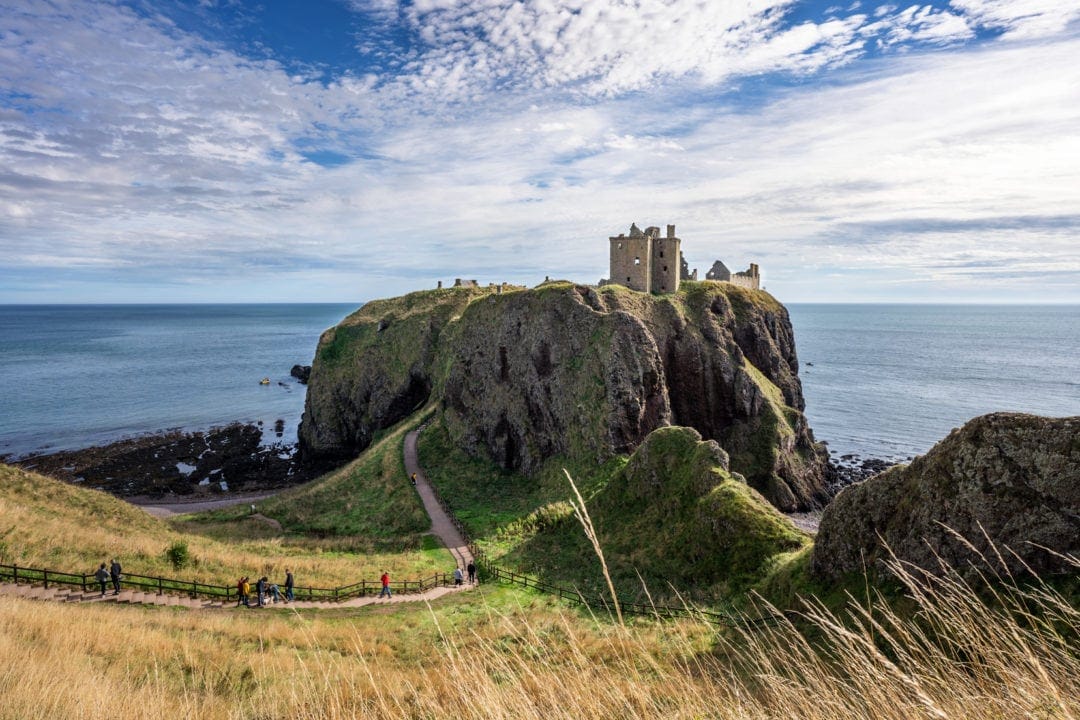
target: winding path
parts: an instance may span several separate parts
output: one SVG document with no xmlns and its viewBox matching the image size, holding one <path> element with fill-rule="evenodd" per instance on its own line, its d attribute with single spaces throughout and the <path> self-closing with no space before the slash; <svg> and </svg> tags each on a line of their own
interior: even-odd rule
<svg viewBox="0 0 1080 720">
<path fill-rule="evenodd" d="M 474 559 L 469 547 L 446 511 L 439 503 L 434 490 L 419 465 L 417 443 L 420 430 L 414 430 L 407 434 L 404 441 L 404 459 L 407 475 L 416 477 L 416 489 L 432 522 L 430 532 L 440 539 L 454 557 L 458 567 L 464 570 Z"/>
<path fill-rule="evenodd" d="M 64 587 L 43 588 L 35 586 L 0 583 L 0 595 L 7 595 L 64 602 L 100 602 L 178 606 L 196 609 L 204 609 L 233 607 L 235 603 L 193 599 L 176 595 L 163 595 L 125 590 L 116 595 L 90 592 Z M 464 570 L 474 559 L 469 547 L 446 511 L 439 503 L 436 494 L 419 465 L 417 447 L 419 429 L 406 434 L 403 450 L 407 481 L 415 472 L 416 480 L 415 487 L 432 522 L 430 532 L 440 539 L 454 557 L 456 566 Z M 421 593 L 397 594 L 388 599 L 364 597 L 341 602 L 304 601 L 300 600 L 284 605 L 285 608 L 332 608 L 425 601 L 474 588 L 467 583 L 457 587 L 437 587 Z M 248 497 L 204 503 L 187 503 L 181 511 L 194 512 L 197 505 L 227 506 L 260 498 Z M 175 505 L 142 506 L 151 514 L 167 517 L 176 513 Z"/>
</svg>

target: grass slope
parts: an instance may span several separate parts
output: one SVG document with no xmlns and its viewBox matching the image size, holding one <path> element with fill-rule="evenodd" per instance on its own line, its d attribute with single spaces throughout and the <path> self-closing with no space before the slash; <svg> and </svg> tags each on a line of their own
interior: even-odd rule
<svg viewBox="0 0 1080 720">
<path fill-rule="evenodd" d="M 200 516 L 185 516 L 169 521 L 158 520 L 142 510 L 105 493 L 67 484 L 13 467 L 0 465 L 0 563 L 80 573 L 92 573 L 100 563 L 118 557 L 128 574 L 160 576 L 231 586 L 241 574 L 257 577 L 263 574 L 281 581 L 286 567 L 293 570 L 299 584 L 328 587 L 350 584 L 361 579 L 375 580 L 385 568 L 398 578 L 426 577 L 453 567 L 449 554 L 434 541 L 415 532 L 394 538 L 384 535 L 382 552 L 357 553 L 373 545 L 369 538 L 338 537 L 331 539 L 281 533 L 264 522 L 250 517 L 246 506 Z M 175 542 L 187 543 L 191 559 L 188 566 L 177 570 L 169 563 L 164 552 Z M 269 500 L 259 506 L 264 513 L 274 508 Z M 379 457 L 376 464 L 386 463 L 388 455 Z"/>
<path fill-rule="evenodd" d="M 306 537 L 324 547 L 366 552 L 379 551 L 397 551 L 421 546 L 421 538 L 429 529 L 430 521 L 417 494 L 405 474 L 402 448 L 404 436 L 417 422 L 409 419 L 390 430 L 357 459 L 313 482 L 282 492 L 259 503 L 259 512 L 278 521 L 286 535 L 298 538 Z M 223 525 L 222 533 L 228 534 L 233 523 L 249 511 L 243 506 L 196 515 L 191 527 L 197 523 L 203 532 L 213 533 L 215 524 Z"/>
<path fill-rule="evenodd" d="M 955 577 L 929 585 L 909 576 L 905 579 L 927 633 L 872 597 L 843 616 L 816 608 L 807 611 L 808 630 L 785 624 L 741 631 L 718 629 L 692 621 L 669 623 L 634 622 L 624 628 L 574 613 L 530 592 L 488 587 L 432 603 L 302 613 L 191 612 L 180 609 L 41 603 L 0 596 L 0 652 L 7 662 L 0 678 L 0 720 L 192 717 L 208 720 L 281 718 L 335 720 L 373 717 L 549 720 L 593 718 L 713 718 L 720 720 L 797 717 L 812 720 L 858 717 L 897 720 L 916 718 L 1064 718 L 1080 716 L 1080 614 L 1050 594 L 1006 588 L 994 610 Z"/>
</svg>

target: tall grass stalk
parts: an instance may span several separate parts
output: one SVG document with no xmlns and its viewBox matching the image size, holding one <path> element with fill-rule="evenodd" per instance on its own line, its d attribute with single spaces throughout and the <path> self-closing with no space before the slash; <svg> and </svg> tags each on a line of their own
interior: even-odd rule
<svg viewBox="0 0 1080 720">
<path fill-rule="evenodd" d="M 581 525 L 594 550 L 600 562 L 602 570 L 618 620 L 619 626 L 625 626 L 619 601 L 604 557 L 603 552 L 584 501 L 573 479 L 565 468 L 563 471 L 574 493 L 575 499 L 570 500 L 575 516 Z"/>
</svg>

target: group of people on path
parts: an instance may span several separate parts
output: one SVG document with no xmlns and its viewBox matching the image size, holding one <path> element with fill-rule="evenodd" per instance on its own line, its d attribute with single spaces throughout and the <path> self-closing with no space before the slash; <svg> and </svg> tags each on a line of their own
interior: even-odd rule
<svg viewBox="0 0 1080 720">
<path fill-rule="evenodd" d="M 283 597 L 278 585 L 269 582 L 267 576 L 263 576 L 255 582 L 255 607 L 263 607 L 271 600 L 276 603 L 282 601 L 289 603 L 295 601 L 294 590 L 295 585 L 294 576 L 290 569 L 285 570 L 285 591 Z M 243 576 L 237 583 L 238 600 L 237 607 L 241 605 L 252 608 L 251 599 L 252 588 L 249 576 Z"/>
<path fill-rule="evenodd" d="M 476 580 L 476 567 L 473 561 L 470 561 L 467 565 L 466 569 L 469 585 L 475 584 Z M 465 577 L 460 566 L 456 566 L 453 575 L 456 587 L 463 585 Z"/>
<path fill-rule="evenodd" d="M 117 559 L 112 558 L 110 568 L 106 571 L 106 563 L 102 562 L 99 568 L 94 575 L 95 580 L 99 583 L 100 587 L 101 597 L 105 596 L 107 590 L 107 586 L 110 580 L 114 590 L 113 595 L 118 595 L 120 591 L 120 584 L 122 577 L 122 568 Z"/>
</svg>

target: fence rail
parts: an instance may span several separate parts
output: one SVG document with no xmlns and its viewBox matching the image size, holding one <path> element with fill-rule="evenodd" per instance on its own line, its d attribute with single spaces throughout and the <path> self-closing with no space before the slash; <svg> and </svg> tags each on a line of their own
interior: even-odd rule
<svg viewBox="0 0 1080 720">
<path fill-rule="evenodd" d="M 127 589 L 136 589 L 161 595 L 167 594 L 186 595 L 195 599 L 202 597 L 213 600 L 233 601 L 239 599 L 236 586 L 225 586 L 189 580 L 123 573 L 121 583 Z M 50 584 L 77 588 L 86 593 L 100 586 L 92 573 L 83 574 L 13 565 L 0 564 L 0 581 L 8 580 L 15 583 L 42 584 L 47 590 Z M 299 600 L 339 602 L 378 594 L 383 587 L 379 580 L 364 580 L 350 585 L 334 588 L 323 588 L 303 586 L 294 587 L 295 597 Z M 389 585 L 392 592 L 400 594 L 421 593 L 434 588 L 454 585 L 451 576 L 445 573 L 437 573 L 427 579 L 391 581 Z"/>
</svg>

